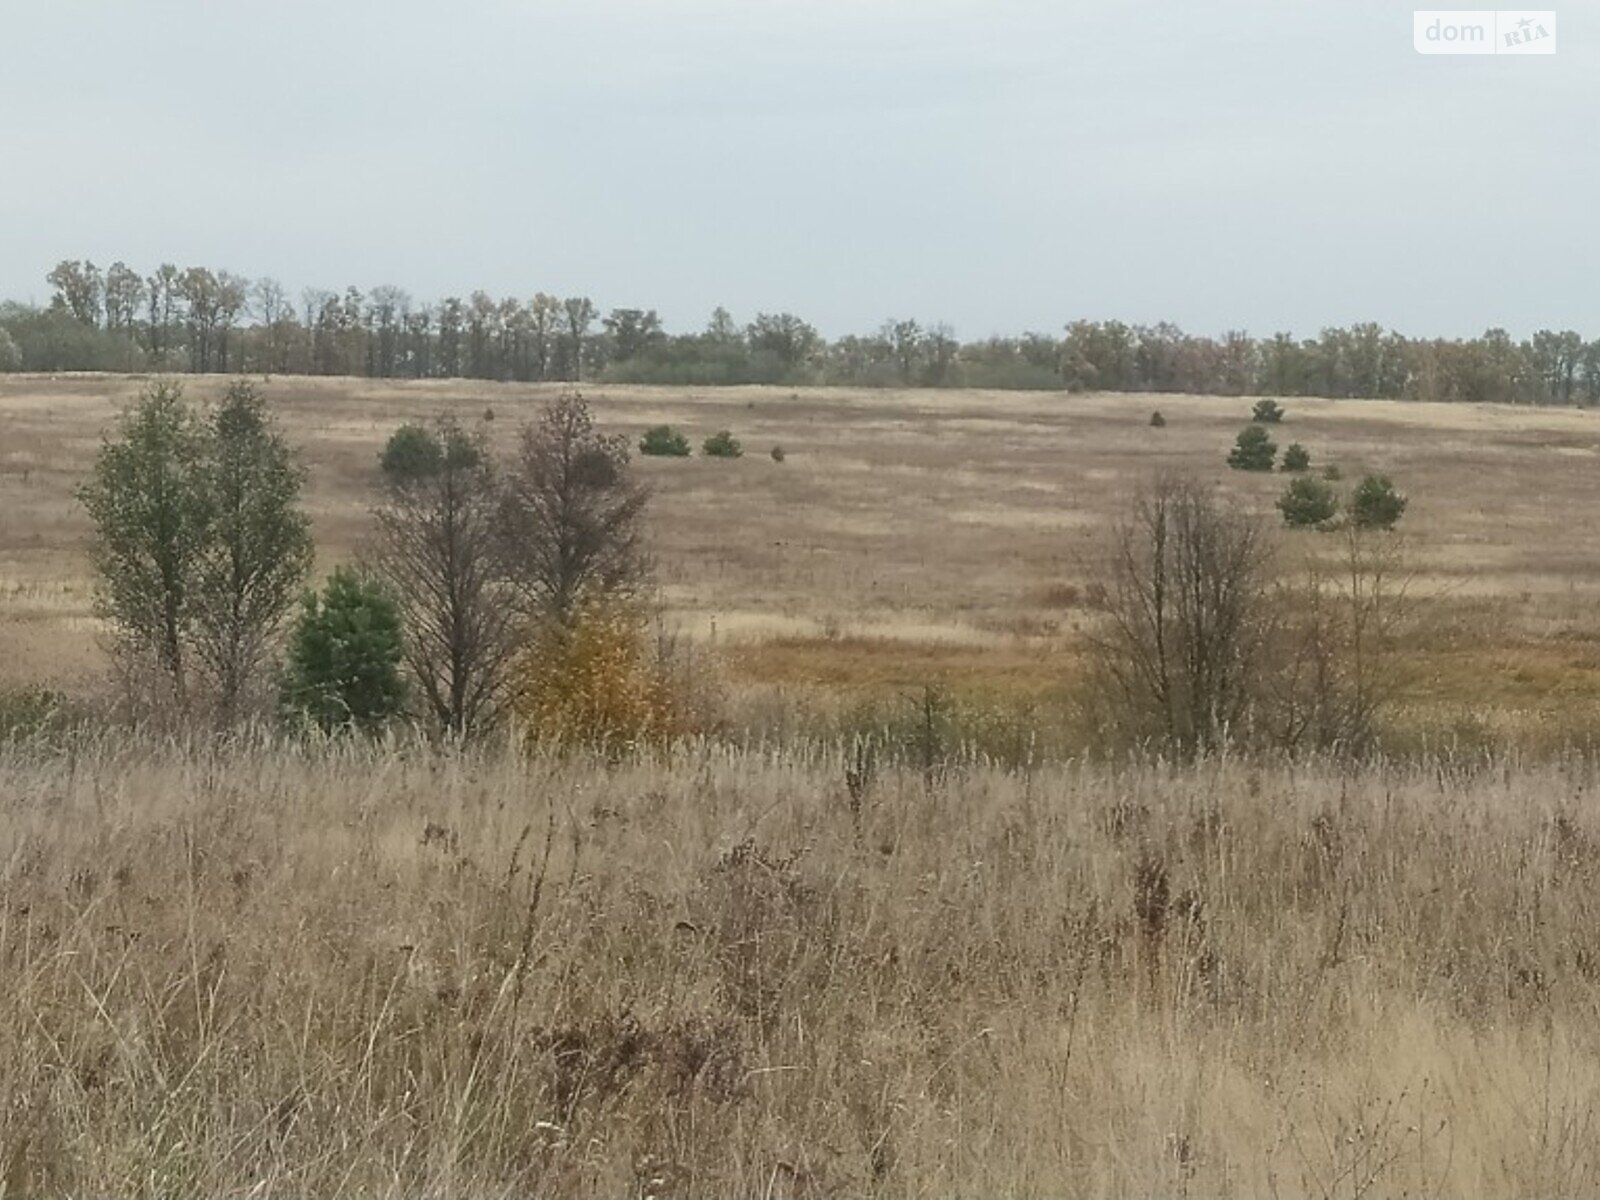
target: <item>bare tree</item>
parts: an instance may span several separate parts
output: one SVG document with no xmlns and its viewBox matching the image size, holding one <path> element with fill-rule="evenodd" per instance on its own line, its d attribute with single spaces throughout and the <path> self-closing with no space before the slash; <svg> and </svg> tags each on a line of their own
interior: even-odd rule
<svg viewBox="0 0 1600 1200">
<path fill-rule="evenodd" d="M 499 548 L 502 569 L 520 597 L 522 613 L 532 620 L 571 623 L 583 601 L 593 596 L 612 598 L 633 594 L 649 574 L 641 527 L 649 493 L 632 477 L 626 440 L 597 432 L 583 396 L 570 391 L 551 404 L 538 421 L 524 429 L 520 450 L 505 482 L 501 511 Z"/>
<path fill-rule="evenodd" d="M 293 305 L 281 283 L 270 277 L 257 280 L 252 287 L 250 297 L 251 313 L 261 328 L 264 340 L 262 351 L 263 367 L 267 372 L 288 373 L 290 366 L 290 353 L 298 326 Z"/>
<path fill-rule="evenodd" d="M 405 620 L 407 661 L 422 696 L 439 725 L 452 736 L 467 737 L 481 729 L 497 705 L 514 648 L 512 633 L 514 613 L 495 577 L 496 488 L 486 443 L 446 418 L 431 431 L 439 446 L 430 469 L 389 479 L 386 499 L 376 512 L 379 540 L 376 565 L 393 588 Z"/>
<path fill-rule="evenodd" d="M 1412 578 L 1405 567 L 1403 545 L 1399 540 L 1348 525 L 1341 530 L 1340 558 L 1330 567 L 1312 558 L 1299 585 L 1282 585 L 1276 600 L 1281 619 L 1275 631 L 1274 664 L 1265 692 L 1272 735 L 1282 747 L 1359 752 L 1370 747 L 1376 737 L 1379 713 L 1402 691 L 1404 681 L 1395 651 L 1398 640 L 1412 624 L 1414 613 L 1410 598 Z"/>
<path fill-rule="evenodd" d="M 1185 754 L 1218 748 L 1238 732 L 1248 716 L 1271 620 L 1269 552 L 1262 523 L 1223 505 L 1212 492 L 1190 479 L 1163 478 L 1137 499 L 1132 517 L 1118 528 L 1105 580 L 1107 624 L 1094 643 L 1096 659 L 1108 686 L 1107 695 L 1130 730 Z"/>
</svg>

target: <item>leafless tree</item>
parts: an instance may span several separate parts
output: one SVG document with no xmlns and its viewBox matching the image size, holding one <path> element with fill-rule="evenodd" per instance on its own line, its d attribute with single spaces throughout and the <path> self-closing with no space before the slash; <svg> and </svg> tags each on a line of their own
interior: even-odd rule
<svg viewBox="0 0 1600 1200">
<path fill-rule="evenodd" d="M 1402 691 L 1404 680 L 1396 652 L 1398 641 L 1414 623 L 1415 612 L 1410 600 L 1412 577 L 1405 568 L 1403 543 L 1396 538 L 1347 525 L 1340 533 L 1339 558 L 1330 566 L 1314 558 L 1308 562 L 1301 582 L 1281 585 L 1275 600 L 1281 618 L 1275 631 L 1274 664 L 1264 698 L 1274 740 L 1284 747 L 1359 752 L 1370 747 L 1376 735 L 1379 712 Z"/>
<path fill-rule="evenodd" d="M 1094 641 L 1095 657 L 1107 686 L 1106 697 L 1129 730 L 1187 755 L 1214 749 L 1239 733 L 1248 716 L 1271 622 L 1269 549 L 1262 523 L 1225 505 L 1209 490 L 1191 479 L 1162 478 L 1136 500 L 1131 518 L 1118 527 L 1104 583 L 1107 620 Z"/>
<path fill-rule="evenodd" d="M 265 371 L 287 373 L 290 365 L 290 352 L 298 325 L 291 300 L 281 283 L 272 278 L 261 278 L 254 283 L 250 295 L 251 312 L 262 332 L 263 344 L 261 354 Z"/>
<path fill-rule="evenodd" d="M 389 481 L 386 499 L 376 512 L 379 540 L 376 565 L 392 586 L 405 618 L 407 660 L 418 690 L 439 725 L 452 736 L 465 737 L 481 730 L 495 711 L 514 649 L 513 630 L 514 611 L 496 578 L 495 534 L 498 509 L 494 475 L 484 438 L 472 436 L 452 420 L 441 420 L 432 432 L 440 447 L 432 470 Z"/>
<path fill-rule="evenodd" d="M 520 450 L 505 480 L 501 509 L 499 549 L 503 572 L 516 590 L 522 614 L 534 622 L 551 619 L 569 624 L 583 601 L 594 594 L 612 598 L 633 594 L 649 574 L 642 527 L 648 492 L 632 477 L 626 441 L 597 432 L 583 396 L 570 391 L 550 405 L 539 420 L 524 430 Z"/>
</svg>

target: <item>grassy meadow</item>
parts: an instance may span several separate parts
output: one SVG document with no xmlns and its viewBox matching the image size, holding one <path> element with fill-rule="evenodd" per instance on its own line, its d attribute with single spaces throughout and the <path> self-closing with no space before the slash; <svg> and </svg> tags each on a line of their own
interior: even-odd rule
<svg viewBox="0 0 1600 1200">
<path fill-rule="evenodd" d="M 0 1195 L 704 1196 L 1588 1196 L 1600 1186 L 1600 806 L 1600 550 L 1585 520 L 1600 469 L 1600 412 L 1293 399 L 1274 435 L 1354 478 L 1381 470 L 1412 498 L 1400 536 L 1418 617 L 1399 653 L 1403 691 L 1384 719 L 1389 753 L 1362 759 L 1084 757 L 1052 724 L 1076 706 L 1098 567 L 1132 495 L 1160 469 L 1213 479 L 1240 508 L 1269 515 L 1283 481 L 1222 466 L 1250 400 L 961 391 L 585 388 L 603 426 L 630 436 L 667 421 L 699 441 L 725 427 L 745 442 L 743 459 L 635 460 L 653 489 L 651 541 L 666 617 L 693 645 L 722 702 L 726 735 L 609 759 L 474 746 L 286 740 L 264 731 L 188 739 L 106 727 L 0 743 Z M 75 490 L 135 377 L 0 377 L 0 692 L 38 683 L 90 698 L 107 687 Z M 534 386 L 274 378 L 265 390 L 304 456 L 322 569 L 361 552 L 382 442 L 398 423 L 449 411 L 509 439 L 555 390 Z M 933 687 L 964 714 L 998 713 L 1024 752 L 867 755 L 846 735 L 854 711 L 915 715 Z M 1336 538 L 1283 532 L 1277 550 L 1287 570 L 1334 553 Z M 219 393 L 222 379 L 190 379 L 191 394 Z"/>
<path fill-rule="evenodd" d="M 584 389 L 603 425 L 633 439 L 663 421 L 684 429 L 695 443 L 725 427 L 745 442 L 743 459 L 636 459 L 654 493 L 651 542 L 669 621 L 715 652 L 728 686 L 798 698 L 862 693 L 895 696 L 931 683 L 987 696 L 1046 693 L 1068 682 L 1090 611 L 1088 589 L 1112 528 L 1133 493 L 1164 468 L 1216 480 L 1239 505 L 1270 517 L 1283 480 L 1227 470 L 1222 460 L 1251 408 L 1247 398 L 745 388 L 686 390 L 611 386 Z M 1409 644 L 1411 725 L 1425 730 L 1505 730 L 1514 741 L 1578 710 L 1600 713 L 1600 558 L 1584 518 L 1600 468 L 1600 411 L 1292 399 L 1274 437 L 1308 447 L 1316 469 L 1336 463 L 1346 480 L 1385 471 L 1413 498 L 1403 526 L 1413 595 L 1427 598 L 1428 619 Z M 44 682 L 70 689 L 97 685 L 104 673 L 84 550 L 88 527 L 73 496 L 113 415 L 145 382 L 134 376 L 5 376 L 0 392 L 0 685 Z M 378 448 L 398 424 L 443 413 L 483 420 L 506 445 L 557 389 L 548 386 L 277 377 L 264 387 L 310 469 L 308 497 L 324 568 L 357 554 L 369 533 Z M 1329 540 L 1307 532 L 1282 538 L 1285 566 L 1328 552 Z M 219 395 L 225 379 L 186 379 L 191 395 Z M 1158 408 L 1169 423 L 1152 430 L 1147 419 Z"/>
</svg>

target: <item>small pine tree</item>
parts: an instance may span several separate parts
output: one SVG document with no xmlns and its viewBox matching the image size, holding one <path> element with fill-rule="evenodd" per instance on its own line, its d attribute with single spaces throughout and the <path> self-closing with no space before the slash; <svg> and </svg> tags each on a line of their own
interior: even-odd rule
<svg viewBox="0 0 1600 1200">
<path fill-rule="evenodd" d="M 741 443 L 728 430 L 723 430 L 706 439 L 701 451 L 706 457 L 727 458 L 739 458 L 743 452 Z"/>
<path fill-rule="evenodd" d="M 380 468 L 386 480 L 393 484 L 403 484 L 426 478 L 436 473 L 442 465 L 442 447 L 432 431 L 419 424 L 409 423 L 398 428 L 390 437 L 380 455 Z"/>
<path fill-rule="evenodd" d="M 1256 471 L 1271 471 L 1276 457 L 1276 445 L 1266 430 L 1258 425 L 1251 425 L 1242 430 L 1237 436 L 1236 443 L 1227 460 L 1229 466 L 1237 470 Z"/>
<path fill-rule="evenodd" d="M 1151 414 L 1148 423 L 1150 427 L 1157 428 L 1162 428 L 1166 426 L 1167 422 L 1163 414 L 1158 409 Z"/>
<path fill-rule="evenodd" d="M 1278 501 L 1277 506 L 1287 524 L 1297 528 L 1322 527 L 1332 520 L 1338 512 L 1338 499 L 1333 489 L 1327 484 L 1311 476 L 1299 476 L 1291 481 Z"/>
<path fill-rule="evenodd" d="M 786 458 L 786 453 L 784 449 L 781 445 L 774 445 L 770 452 L 770 456 L 775 463 L 783 463 Z"/>
<path fill-rule="evenodd" d="M 668 425 L 660 425 L 647 430 L 639 444 L 640 454 L 647 456 L 686 457 L 692 453 L 691 445 L 687 437 L 679 431 Z"/>
<path fill-rule="evenodd" d="M 1349 508 L 1353 522 L 1359 529 L 1392 529 L 1404 513 L 1409 500 L 1399 493 L 1387 476 L 1369 474 L 1359 482 L 1350 499 Z"/>
<path fill-rule="evenodd" d="M 1309 470 L 1311 463 L 1310 455 L 1304 446 L 1299 443 L 1293 443 L 1285 449 L 1281 463 L 1281 471 L 1288 473 L 1297 473 Z"/>
<path fill-rule="evenodd" d="M 372 733 L 403 712 L 407 690 L 399 671 L 403 648 L 399 610 L 382 584 L 353 570 L 340 567 L 328 580 L 321 595 L 306 594 L 301 615 L 292 631 L 283 698 L 285 712 L 329 732 L 349 728 Z"/>
<path fill-rule="evenodd" d="M 1274 399 L 1261 399 L 1253 406 L 1252 421 L 1259 423 L 1278 423 L 1282 421 L 1284 414 L 1284 410 Z"/>
</svg>

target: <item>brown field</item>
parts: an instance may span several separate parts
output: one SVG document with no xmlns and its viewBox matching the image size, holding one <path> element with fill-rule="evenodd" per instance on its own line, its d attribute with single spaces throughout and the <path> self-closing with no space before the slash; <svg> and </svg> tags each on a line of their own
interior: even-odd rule
<svg viewBox="0 0 1600 1200">
<path fill-rule="evenodd" d="M 1127 496 L 1156 471 L 1174 467 L 1213 479 L 1248 508 L 1269 512 L 1282 480 L 1227 471 L 1221 460 L 1250 408 L 1249 400 L 1201 397 L 911 391 L 587 387 L 602 423 L 634 439 L 647 425 L 670 421 L 698 440 L 729 427 L 746 445 L 744 460 L 639 460 L 656 493 L 653 538 L 665 603 L 678 624 L 718 648 L 733 680 L 791 688 L 912 687 L 927 682 L 1039 691 L 1071 675 L 1074 634 L 1082 627 L 1084 583 Z M 1600 412 L 1295 399 L 1275 437 L 1306 444 L 1316 465 L 1337 462 L 1348 481 L 1371 469 L 1390 473 L 1413 500 L 1404 524 L 1416 594 L 1430 598 L 1432 634 L 1412 648 L 1415 702 L 1446 721 L 1457 702 L 1502 713 L 1514 724 L 1600 703 L 1600 554 L 1586 518 L 1600 480 Z M 101 670 L 84 556 L 85 525 L 73 498 L 102 433 L 142 379 L 98 376 L 0 378 L 0 681 L 90 685 Z M 366 530 L 377 448 L 398 423 L 447 411 L 472 420 L 492 409 L 495 435 L 506 443 L 554 390 L 524 385 L 277 378 L 267 388 L 310 467 L 310 502 L 325 565 L 357 553 Z M 1285 559 L 1324 550 L 1327 540 L 1304 534 L 1283 537 Z M 226 381 L 203 377 L 188 384 L 200 396 L 215 395 Z M 1161 431 L 1146 426 L 1155 407 L 1170 421 Z M 786 463 L 770 461 L 772 445 L 785 447 Z"/>
<path fill-rule="evenodd" d="M 1600 836 L 1593 766 L 1202 767 L 880 773 L 852 816 L 837 754 L 767 755 L 687 745 L 671 763 L 607 764 L 485 754 L 442 758 L 386 748 L 242 747 L 206 752 L 111 738 L 68 759 L 0 748 L 0 1187 L 5 1196 L 719 1196 L 1582 1197 L 1600 1192 Z"/>
<path fill-rule="evenodd" d="M 863 760 L 859 743 L 825 736 L 707 740 L 605 761 L 504 748 L 282 739 L 263 731 L 189 741 L 90 723 L 36 739 L 0 739 L 0 1196 L 719 1196 L 1579 1197 L 1600 1194 L 1600 769 L 1592 750 L 1600 719 L 1600 550 L 1585 521 L 1600 461 L 1600 413 L 1293 400 L 1279 435 L 1354 476 L 1386 470 L 1413 498 L 1404 536 L 1422 614 L 1407 644 L 1399 724 L 1471 737 L 1361 761 L 1227 756 L 1192 763 L 964 754 Z M 656 492 L 653 542 L 670 617 L 715 653 L 736 719 L 871 704 L 937 683 L 980 707 L 994 697 L 1038 715 L 1078 673 L 1093 568 L 1130 493 L 1162 467 L 1197 472 L 1264 512 L 1282 483 L 1220 466 L 1250 402 L 1189 397 L 589 388 L 602 423 L 630 436 L 665 420 L 700 438 L 727 426 L 747 444 L 742 461 L 641 461 Z M 132 378 L 0 378 L 0 684 L 104 688 L 75 489 Z M 402 420 L 494 410 L 494 436 L 509 441 L 548 388 L 277 379 L 269 391 L 306 458 L 323 566 L 360 552 L 380 442 Z M 1333 538 L 1284 534 L 1284 563 L 1333 550 Z"/>
</svg>

